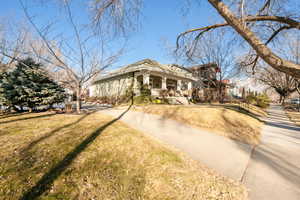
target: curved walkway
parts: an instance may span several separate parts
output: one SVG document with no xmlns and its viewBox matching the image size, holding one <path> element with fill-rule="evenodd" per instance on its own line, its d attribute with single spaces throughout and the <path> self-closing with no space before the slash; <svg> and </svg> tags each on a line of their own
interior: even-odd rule
<svg viewBox="0 0 300 200">
<path fill-rule="evenodd" d="M 148 114 L 140 112 L 129 111 L 120 119 L 129 125 L 139 130 L 179 149 L 186 153 L 194 159 L 217 171 L 222 174 L 239 181 L 241 178 L 249 160 L 252 147 L 249 145 L 232 140 L 222 136 L 199 130 L 170 119 L 163 118 L 157 115 Z M 106 109 L 100 112 L 116 117 L 120 115 L 125 110 Z"/>
<path fill-rule="evenodd" d="M 266 123 L 262 131 L 262 140 L 260 145 L 254 149 L 251 160 L 243 178 L 243 182 L 249 189 L 250 199 L 257 200 L 300 200 L 300 128 L 290 121 L 280 106 L 272 105 L 268 111 L 269 115 L 267 119 L 265 119 Z"/>
<path fill-rule="evenodd" d="M 280 106 L 273 105 L 268 110 L 269 116 L 265 119 L 266 123 L 262 131 L 262 143 L 254 149 L 250 146 L 221 136 L 196 129 L 173 120 L 162 118 L 161 116 L 129 111 L 121 118 L 125 123 L 150 135 L 187 153 L 194 159 L 221 173 L 238 181 L 242 181 L 247 186 L 251 200 L 281 200 L 285 199 L 290 200 L 300 200 L 300 127 L 295 126 L 287 117 L 285 113 Z M 119 116 L 124 110 L 120 110 L 108 109 L 100 112 L 114 116 Z"/>
</svg>

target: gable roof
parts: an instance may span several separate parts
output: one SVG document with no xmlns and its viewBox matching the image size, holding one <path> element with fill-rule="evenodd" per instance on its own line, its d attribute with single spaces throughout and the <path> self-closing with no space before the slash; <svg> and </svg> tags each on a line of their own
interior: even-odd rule
<svg viewBox="0 0 300 200">
<path fill-rule="evenodd" d="M 133 72 L 146 70 L 160 72 L 165 73 L 176 76 L 189 79 L 194 79 L 191 72 L 187 69 L 183 67 L 176 64 L 169 64 L 167 65 L 158 63 L 157 61 L 150 59 L 143 59 L 143 60 L 127 65 L 116 70 L 112 71 L 105 75 L 99 76 L 94 82 L 111 78 L 125 74 Z"/>
</svg>

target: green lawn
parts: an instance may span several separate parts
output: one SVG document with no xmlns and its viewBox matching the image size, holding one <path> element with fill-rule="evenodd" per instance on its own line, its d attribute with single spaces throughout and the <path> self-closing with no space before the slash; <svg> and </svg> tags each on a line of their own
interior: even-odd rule
<svg viewBox="0 0 300 200">
<path fill-rule="evenodd" d="M 247 199 L 247 193 L 245 187 L 238 183 L 220 175 L 195 161 L 191 160 L 185 155 L 150 138 L 118 121 L 106 116 L 96 113 L 81 115 L 73 115 L 46 113 L 34 113 L 19 115 L 0 115 L 0 199 L 6 200 L 13 199 L 80 199 L 84 200 L 91 199 L 98 199 L 102 200 L 111 199 L 153 199 L 157 200 L 176 199 L 223 199 L 240 200 Z"/>
</svg>

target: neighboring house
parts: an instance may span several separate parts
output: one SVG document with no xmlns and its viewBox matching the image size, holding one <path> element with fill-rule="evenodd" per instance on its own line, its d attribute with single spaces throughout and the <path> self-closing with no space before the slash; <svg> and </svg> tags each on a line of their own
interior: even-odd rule
<svg viewBox="0 0 300 200">
<path fill-rule="evenodd" d="M 230 98 L 230 90 L 233 86 L 228 79 L 225 79 L 221 81 L 217 80 L 217 76 L 220 71 L 220 69 L 217 64 L 213 63 L 209 63 L 207 64 L 193 66 L 188 68 L 193 74 L 194 77 L 197 78 L 197 81 L 193 82 L 193 98 L 199 101 L 217 101 L 221 98 L 219 98 L 220 94 L 223 100 Z"/>
<path fill-rule="evenodd" d="M 187 68 L 192 72 L 193 76 L 198 80 L 193 83 L 193 87 L 196 88 L 207 88 L 212 87 L 212 83 L 213 85 L 217 80 L 217 74 L 220 70 L 216 63 L 209 63 L 208 64 L 198 65 Z"/>
<path fill-rule="evenodd" d="M 90 96 L 96 96 L 100 97 L 107 96 L 118 96 L 125 95 L 128 90 L 132 88 L 135 94 L 138 95 L 140 94 L 140 89 L 142 85 L 147 85 L 151 91 L 151 95 L 155 96 L 159 96 L 161 91 L 173 91 L 174 96 L 191 96 L 192 84 L 198 79 L 193 76 L 191 71 L 185 68 L 175 64 L 165 65 L 149 59 L 146 59 L 123 67 L 107 74 L 99 77 L 95 80 L 90 88 Z"/>
</svg>

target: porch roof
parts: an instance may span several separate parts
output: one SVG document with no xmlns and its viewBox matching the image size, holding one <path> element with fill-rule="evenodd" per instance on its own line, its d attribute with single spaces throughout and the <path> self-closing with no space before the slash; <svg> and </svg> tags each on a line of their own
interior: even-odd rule
<svg viewBox="0 0 300 200">
<path fill-rule="evenodd" d="M 178 77 L 178 78 L 182 78 L 187 79 L 194 81 L 196 80 L 193 76 L 191 72 L 187 69 L 181 66 L 174 64 L 168 64 L 168 65 L 157 63 L 159 62 L 149 59 L 144 59 L 144 60 L 125 66 L 113 71 L 112 71 L 105 75 L 100 76 L 93 81 L 95 82 L 119 76 L 125 74 L 133 72 L 144 71 L 150 71 L 162 73 Z"/>
</svg>

